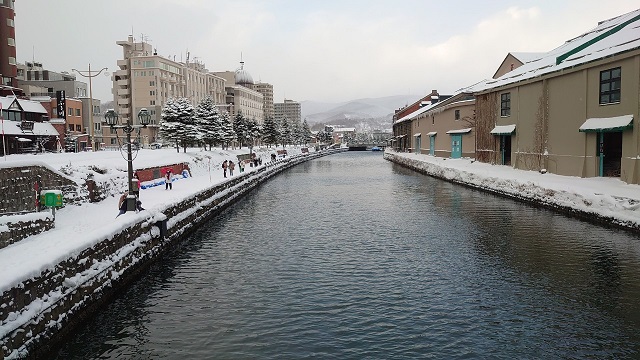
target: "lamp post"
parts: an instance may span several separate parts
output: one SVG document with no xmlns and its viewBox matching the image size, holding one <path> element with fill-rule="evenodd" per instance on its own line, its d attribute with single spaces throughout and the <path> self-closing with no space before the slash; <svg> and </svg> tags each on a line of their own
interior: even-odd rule
<svg viewBox="0 0 640 360">
<path fill-rule="evenodd" d="M 131 139 L 131 133 L 136 129 L 138 129 L 138 137 L 140 133 L 140 128 L 146 128 L 151 120 L 151 116 L 149 112 L 146 108 L 141 108 L 137 115 L 140 125 L 135 125 L 131 124 L 131 118 L 127 117 L 127 123 L 123 125 L 118 125 L 118 115 L 114 109 L 109 109 L 104 115 L 106 122 L 111 129 L 122 129 L 126 136 L 127 146 L 128 184 L 129 195 L 127 198 L 127 211 L 135 211 L 136 207 L 136 198 L 133 194 L 137 193 L 137 188 L 134 190 L 133 179 L 133 173 Z"/>
<path fill-rule="evenodd" d="M 90 108 L 91 106 L 90 113 L 90 139 L 92 148 L 95 152 L 94 136 L 93 112 L 92 83 L 92 78 L 100 75 L 104 71 L 109 70 L 105 67 L 101 69 L 96 73 L 92 74 L 90 62 L 88 66 L 88 71 L 80 71 L 76 69 L 71 70 L 77 72 L 81 76 L 89 78 L 90 101 Z"/>
</svg>

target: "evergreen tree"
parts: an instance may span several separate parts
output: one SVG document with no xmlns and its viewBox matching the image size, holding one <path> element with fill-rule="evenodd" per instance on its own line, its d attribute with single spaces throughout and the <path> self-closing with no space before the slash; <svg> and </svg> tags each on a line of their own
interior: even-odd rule
<svg viewBox="0 0 640 360">
<path fill-rule="evenodd" d="M 290 127 L 291 127 L 291 143 L 296 145 L 300 145 L 302 142 L 302 128 L 301 123 L 297 122 L 293 122 Z"/>
<path fill-rule="evenodd" d="M 233 125 L 230 114 L 226 111 L 221 113 L 221 129 L 220 133 L 222 141 L 223 148 L 228 148 L 229 144 L 236 139 L 236 135 L 233 129 Z"/>
<path fill-rule="evenodd" d="M 221 142 L 219 132 L 221 127 L 220 120 L 220 114 L 218 109 L 211 98 L 207 97 L 200 102 L 197 107 L 195 113 L 196 124 L 197 124 L 202 140 L 205 144 L 205 150 L 207 145 L 209 145 L 209 150 L 216 144 Z"/>
<path fill-rule="evenodd" d="M 169 99 L 162 110 L 160 129 L 160 136 L 168 141 L 175 142 L 178 153 L 179 151 L 179 146 L 183 146 L 183 152 L 186 152 L 186 147 L 194 142 L 198 141 L 199 136 L 199 132 L 195 122 L 195 109 L 186 98 L 179 98 L 177 99 Z"/>
<path fill-rule="evenodd" d="M 312 133 L 306 119 L 303 121 L 302 128 L 302 141 L 304 144 L 308 144 L 312 138 Z"/>
<path fill-rule="evenodd" d="M 267 117 L 264 121 L 262 128 L 262 139 L 265 144 L 272 145 L 276 145 L 278 141 L 279 137 L 279 133 L 277 125 L 273 118 Z"/>
<path fill-rule="evenodd" d="M 233 129 L 235 133 L 241 149 L 242 146 L 247 144 L 248 131 L 247 120 L 239 110 L 234 119 L 233 124 Z"/>
<path fill-rule="evenodd" d="M 259 125 L 255 119 L 248 119 L 247 122 L 247 144 L 251 149 L 255 144 L 255 143 L 261 136 L 261 130 Z"/>
<path fill-rule="evenodd" d="M 279 141 L 283 146 L 284 147 L 285 146 L 291 142 L 291 128 L 287 119 L 283 118 L 280 123 L 279 132 Z"/>
</svg>

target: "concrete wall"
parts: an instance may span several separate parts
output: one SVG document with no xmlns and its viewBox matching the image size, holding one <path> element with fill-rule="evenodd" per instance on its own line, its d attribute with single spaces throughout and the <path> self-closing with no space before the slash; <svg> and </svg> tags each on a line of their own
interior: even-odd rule
<svg viewBox="0 0 640 360">
<path fill-rule="evenodd" d="M 0 340 L 0 359 L 8 356 L 25 357 L 42 357 L 47 355 L 55 344 L 74 328 L 82 319 L 107 301 L 116 290 L 124 286 L 161 253 L 182 240 L 184 235 L 194 230 L 206 220 L 222 211 L 229 205 L 264 181 L 284 170 L 311 159 L 342 151 L 338 149 L 283 159 L 269 164 L 255 172 L 241 174 L 229 179 L 225 182 L 195 195 L 163 210 L 163 214 L 140 222 L 114 235 L 42 272 L 38 276 L 25 280 L 0 295 L 0 325 L 10 332 Z M 166 223 L 166 234 L 162 233 L 162 223 Z"/>
</svg>

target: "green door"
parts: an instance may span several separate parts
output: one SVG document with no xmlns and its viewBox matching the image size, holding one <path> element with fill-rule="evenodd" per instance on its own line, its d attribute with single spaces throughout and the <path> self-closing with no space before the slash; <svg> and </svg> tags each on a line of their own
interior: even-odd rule
<svg viewBox="0 0 640 360">
<path fill-rule="evenodd" d="M 460 134 L 452 134 L 451 137 L 452 145 L 451 158 L 461 158 L 462 154 L 462 135 Z"/>
<path fill-rule="evenodd" d="M 416 136 L 415 139 L 415 152 L 416 154 L 420 154 L 421 152 L 421 136 Z"/>
<path fill-rule="evenodd" d="M 430 136 L 430 143 L 429 154 L 433 156 L 435 153 L 435 134 L 434 136 Z"/>
<path fill-rule="evenodd" d="M 597 133 L 598 141 L 598 172 L 598 176 L 603 177 L 604 175 L 604 134 L 603 132 L 599 132 Z"/>
</svg>

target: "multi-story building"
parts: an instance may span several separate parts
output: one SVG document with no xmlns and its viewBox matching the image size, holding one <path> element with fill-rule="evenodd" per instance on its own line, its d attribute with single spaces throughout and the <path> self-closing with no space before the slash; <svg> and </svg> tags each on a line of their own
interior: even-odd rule
<svg viewBox="0 0 640 360">
<path fill-rule="evenodd" d="M 207 96 L 211 97 L 215 103 L 220 104 L 224 103 L 225 95 L 225 79 L 210 72 L 199 62 L 180 62 L 158 55 L 149 44 L 144 41 L 135 43 L 133 36 L 129 36 L 126 41 L 117 41 L 118 45 L 122 46 L 123 54 L 123 59 L 118 60 L 118 70 L 112 74 L 113 86 L 112 91 L 117 112 L 125 123 L 129 118 L 132 124 L 138 124 L 137 114 L 142 108 L 146 108 L 151 114 L 151 125 L 141 131 L 141 139 L 142 145 L 157 142 L 158 126 L 160 122 L 162 108 L 168 99 L 181 97 L 188 98 L 194 106 Z M 117 146 L 118 142 L 114 130 L 103 130 L 103 139 L 107 146 Z"/>
<path fill-rule="evenodd" d="M 273 85 L 268 83 L 259 82 L 254 85 L 254 89 L 259 92 L 263 95 L 263 106 L 264 118 L 274 118 L 274 108 L 273 89 Z"/>
<path fill-rule="evenodd" d="M 301 103 L 292 100 L 286 99 L 281 103 L 274 103 L 274 119 L 279 120 L 286 118 L 289 123 L 301 123 Z"/>
<path fill-rule="evenodd" d="M 1 85 L 10 87 L 5 90 L 0 87 L 0 94 L 8 95 L 18 91 L 16 54 L 15 31 L 14 20 L 15 16 L 14 5 L 14 0 L 0 0 L 0 75 Z"/>
<path fill-rule="evenodd" d="M 548 172 L 569 176 L 588 177 L 618 177 L 627 183 L 640 184 L 640 158 L 637 153 L 640 142 L 639 116 L 640 82 L 640 31 L 640 9 L 602 22 L 593 29 L 564 43 L 558 47 L 531 60 L 499 77 L 471 87 L 476 95 L 476 158 L 480 161 L 511 166 L 520 169 Z"/>
<path fill-rule="evenodd" d="M 67 97 L 78 98 L 88 96 L 87 83 L 81 81 L 77 81 L 75 75 L 65 72 L 60 73 L 44 69 L 41 63 L 35 62 L 25 62 L 25 64 L 17 64 L 17 71 L 18 86 L 24 90 L 27 96 L 55 96 L 56 91 L 65 91 Z"/>
<path fill-rule="evenodd" d="M 244 68 L 244 62 L 240 61 L 241 67 L 235 71 L 215 72 L 214 74 L 226 80 L 226 102 L 230 114 L 233 118 L 239 112 L 243 114 L 246 118 L 254 119 L 261 125 L 264 119 L 263 105 L 263 94 L 254 89 L 254 82 L 250 74 Z"/>
</svg>

